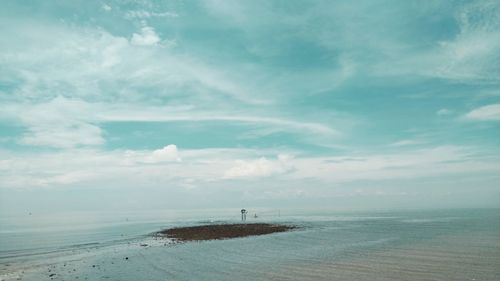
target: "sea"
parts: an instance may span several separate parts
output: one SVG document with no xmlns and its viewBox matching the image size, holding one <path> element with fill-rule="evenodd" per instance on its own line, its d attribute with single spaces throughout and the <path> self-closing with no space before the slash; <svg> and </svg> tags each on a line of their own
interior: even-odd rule
<svg viewBox="0 0 500 281">
<path fill-rule="evenodd" d="M 15 216 L 0 216 L 0 280 L 372 280 L 500 280 L 500 209 L 407 210 L 401 211 L 341 211 L 321 209 L 279 209 L 248 208 L 247 223 L 260 222 L 291 224 L 298 227 L 288 232 L 232 239 L 182 243 L 154 236 L 157 231 L 172 227 L 241 222 L 240 209 L 175 211 L 169 210 L 127 213 L 119 212 L 95 212 L 52 214 L 29 213 Z"/>
</svg>

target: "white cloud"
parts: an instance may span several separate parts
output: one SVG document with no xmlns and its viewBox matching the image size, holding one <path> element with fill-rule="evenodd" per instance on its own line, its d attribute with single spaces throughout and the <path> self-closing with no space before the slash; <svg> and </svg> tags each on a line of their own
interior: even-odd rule
<svg viewBox="0 0 500 281">
<path fill-rule="evenodd" d="M 152 106 L 146 107 L 132 107 L 128 106 L 123 108 L 117 107 L 112 107 L 104 111 L 98 115 L 100 120 L 107 121 L 132 121 L 155 122 L 161 121 L 165 122 L 188 121 L 196 122 L 201 121 L 222 121 L 258 124 L 272 127 L 279 131 L 284 131 L 301 133 L 305 131 L 316 134 L 330 136 L 339 136 L 341 133 L 330 127 L 321 123 L 311 122 L 305 122 L 282 118 L 272 117 L 265 117 L 246 115 L 241 113 L 223 112 L 215 112 L 201 113 L 191 110 L 187 111 L 175 111 L 175 109 L 166 107 L 156 107 Z"/>
<path fill-rule="evenodd" d="M 385 39 L 381 42 L 382 46 L 387 46 L 382 58 L 371 67 L 376 75 L 417 75 L 427 77 L 432 77 L 469 83 L 493 84 L 500 82 L 500 68 L 498 62 L 500 58 L 500 15 L 500 6 L 498 1 L 484 0 L 465 2 L 454 7 L 455 23 L 459 30 L 454 36 L 435 43 L 420 50 L 416 50 L 403 42 L 397 40 L 395 46 L 388 44 Z"/>
<path fill-rule="evenodd" d="M 127 150 L 124 152 L 122 165 L 132 166 L 143 163 L 152 164 L 159 164 L 171 162 L 182 162 L 177 146 L 174 144 L 170 144 L 162 148 L 151 151 L 141 151 Z"/>
<path fill-rule="evenodd" d="M 292 158 L 287 155 L 279 155 L 277 160 L 269 160 L 264 157 L 254 160 L 237 160 L 234 166 L 227 170 L 224 175 L 224 179 L 239 178 L 247 178 L 264 177 L 281 174 L 291 171 L 293 167 L 290 162 Z"/>
<path fill-rule="evenodd" d="M 143 10 L 135 10 L 133 11 L 129 11 L 125 14 L 125 18 L 130 19 L 138 18 L 141 19 L 155 17 L 168 17 L 175 18 L 179 16 L 177 13 L 173 12 L 151 12 Z"/>
<path fill-rule="evenodd" d="M 98 127 L 94 125 L 82 122 L 75 122 L 66 120 L 61 124 L 37 124 L 29 128 L 29 133 L 24 134 L 20 140 L 20 143 L 28 145 L 39 146 L 46 146 L 62 148 L 69 148 L 82 145 L 86 146 L 93 145 L 100 145 L 105 142 L 102 136 L 102 130 Z"/>
<path fill-rule="evenodd" d="M 420 140 L 406 139 L 407 140 L 402 140 L 395 142 L 389 145 L 392 146 L 405 146 L 416 145 L 424 143 L 424 142 Z"/>
<path fill-rule="evenodd" d="M 102 131 L 98 126 L 93 123 L 91 118 L 92 106 L 80 100 L 70 100 L 62 97 L 58 97 L 47 103 L 29 105 L 5 105 L 4 109 L 0 116 L 8 119 L 12 119 L 23 124 L 27 128 L 27 132 L 22 135 L 19 142 L 27 145 L 57 147 L 62 148 L 68 148 L 80 146 L 99 145 L 105 143 Z"/>
<path fill-rule="evenodd" d="M 453 113 L 453 111 L 446 108 L 443 108 L 439 110 L 436 113 L 437 115 L 442 116 L 449 115 Z"/>
<path fill-rule="evenodd" d="M 497 62 L 500 58 L 500 15 L 499 17 L 500 7 L 496 1 L 476 1 L 468 4 L 464 5 L 457 17 L 457 22 L 460 28 L 460 32 L 453 40 L 442 42 L 440 46 L 442 59 L 437 69 L 436 74 L 447 78 L 464 80 L 464 79 L 500 81 L 500 69 Z"/>
<path fill-rule="evenodd" d="M 255 151 L 238 149 L 215 149 L 183 150 L 182 163 L 178 150 L 175 145 L 169 145 L 161 149 L 155 150 L 118 150 L 108 151 L 89 149 L 69 149 L 52 152 L 17 153 L 0 150 L 0 188 L 19 188 L 52 187 L 64 186 L 73 187 L 87 184 L 91 185 L 132 187 L 137 186 L 158 186 L 166 183 L 170 186 L 185 186 L 186 182 L 208 182 L 220 179 L 224 171 L 234 163 L 234 157 L 247 158 L 255 154 Z"/>
<path fill-rule="evenodd" d="M 106 4 L 103 4 L 102 7 L 103 10 L 107 11 L 111 11 L 112 9 L 112 7 Z"/>
<path fill-rule="evenodd" d="M 53 176 L 48 176 L 43 178 L 35 179 L 35 184 L 39 186 L 48 187 L 52 185 L 69 185 L 80 182 L 90 180 L 94 176 L 92 172 L 78 171 L 73 171 L 71 172 L 63 173 Z"/>
<path fill-rule="evenodd" d="M 0 188 L 21 188 L 66 186 L 71 187 L 86 185 L 91 186 L 129 187 L 140 186 L 163 186 L 166 182 L 170 186 L 184 186 L 189 183 L 199 186 L 214 183 L 221 187 L 228 187 L 225 180 L 244 179 L 262 180 L 262 190 L 274 190 L 274 183 L 286 181 L 293 182 L 295 186 L 305 185 L 309 191 L 320 190 L 333 184 L 360 181 L 380 181 L 408 179 L 428 179 L 433 177 L 462 176 L 480 177 L 497 173 L 500 168 L 500 155 L 490 155 L 486 158 L 473 147 L 438 147 L 431 149 L 421 149 L 401 153 L 357 155 L 353 156 L 290 157 L 289 152 L 231 149 L 182 150 L 182 163 L 174 145 L 159 150 L 131 151 L 116 150 L 110 151 L 83 149 L 62 150 L 58 152 L 33 152 L 19 153 L 0 151 Z M 257 154 L 263 155 L 282 154 L 276 158 L 267 157 L 255 158 Z M 311 180 L 317 182 L 319 186 L 311 186 L 306 183 Z"/>
<path fill-rule="evenodd" d="M 467 147 L 445 146 L 430 148 L 398 153 L 364 155 L 345 157 L 323 157 L 294 160 L 295 172 L 289 176 L 295 179 L 306 178 L 312 178 L 331 183 L 338 183 L 365 180 L 388 180 L 426 178 L 435 176 L 442 177 L 449 175 L 466 175 L 493 172 L 500 167 L 500 158 L 498 154 L 488 159 L 483 159 L 480 154 L 476 155 L 473 149 Z"/>
<path fill-rule="evenodd" d="M 20 28 L 22 36 L 16 37 L 14 43 L 0 38 L 2 49 L 0 56 L 5 81 L 16 81 L 16 85 L 11 91 L 19 102 L 15 104 L 5 104 L 0 116 L 20 123 L 28 129 L 20 141 L 25 144 L 68 148 L 83 145 L 99 145 L 105 142 L 99 122 L 122 120 L 201 121 L 223 121 L 261 125 L 273 130 L 326 135 L 338 135 L 337 131 L 324 124 L 313 122 L 299 121 L 277 115 L 272 117 L 256 114 L 252 108 L 245 112 L 226 111 L 230 102 L 241 102 L 251 104 L 261 104 L 266 103 L 245 86 L 245 82 L 232 76 L 230 72 L 204 64 L 199 60 L 186 56 L 174 55 L 164 48 L 134 48 L 126 38 L 113 35 L 101 29 L 84 29 L 70 28 L 63 25 L 52 26 L 26 21 Z M 185 110 L 179 115 L 170 107 L 153 107 L 145 106 L 152 101 L 165 100 L 165 96 L 178 97 L 181 93 L 188 104 L 196 103 L 199 98 L 212 104 L 218 104 L 220 108 Z M 159 44 L 159 38 L 152 28 L 146 26 L 132 41 L 141 44 Z M 138 106 L 131 113 L 126 110 L 131 101 Z M 116 116 L 121 112 L 131 117 Z M 156 114 L 149 113 L 151 108 Z M 149 94 L 143 93 L 146 88 Z"/>
<path fill-rule="evenodd" d="M 5 104 L 4 109 L 0 114 L 0 119 L 11 120 L 19 122 L 27 128 L 28 132 L 22 136 L 21 142 L 25 144 L 66 148 L 84 145 L 99 145 L 105 142 L 103 133 L 99 126 L 103 123 L 108 122 L 197 122 L 223 121 L 227 123 L 256 125 L 258 130 L 264 128 L 270 132 L 285 132 L 308 137 L 305 141 L 312 143 L 316 141 L 315 137 L 330 139 L 341 136 L 340 132 L 322 123 L 300 121 L 278 117 L 255 116 L 244 112 L 215 112 L 201 111 L 191 106 L 165 106 L 131 105 L 124 103 L 118 103 L 112 104 L 100 102 L 92 103 L 75 98 L 71 99 L 59 96 L 47 102 L 34 104 L 28 103 Z"/>
<path fill-rule="evenodd" d="M 145 161 L 143 162 L 150 163 L 166 162 L 173 161 L 179 162 L 182 160 L 181 159 L 178 152 L 177 146 L 173 144 L 170 144 L 161 149 L 155 150 L 143 160 Z"/>
<path fill-rule="evenodd" d="M 466 119 L 482 121 L 496 121 L 500 120 L 500 104 L 490 104 L 492 105 L 483 106 L 475 109 L 466 114 L 465 117 Z"/>
<path fill-rule="evenodd" d="M 174 53 L 168 48 L 158 48 L 175 45 L 175 40 L 162 40 L 152 27 L 143 26 L 140 32 L 133 34 L 130 39 L 112 34 L 102 29 L 80 28 L 61 25 L 50 25 L 25 20 L 22 25 L 8 21 L 4 25 L 16 25 L 19 36 L 6 40 L 8 36 L 0 37 L 2 69 L 2 81 L 15 81 L 16 86 L 12 93 L 19 97 L 34 100 L 54 98 L 59 95 L 96 100 L 117 101 L 156 101 L 167 96 L 183 97 L 190 101 L 201 99 L 223 106 L 230 102 L 241 102 L 251 104 L 270 104 L 270 97 L 248 79 L 249 73 L 243 69 L 234 70 L 226 64 L 209 65 L 199 58 L 188 54 Z M 138 48 L 133 45 L 150 46 L 146 48 Z M 145 88 L 149 94 L 144 94 Z"/>
<path fill-rule="evenodd" d="M 157 45 L 161 40 L 159 36 L 155 32 L 154 28 L 147 26 L 145 26 L 141 28 L 141 33 L 135 33 L 132 35 L 131 42 L 133 45 L 146 46 L 150 46 Z"/>
</svg>

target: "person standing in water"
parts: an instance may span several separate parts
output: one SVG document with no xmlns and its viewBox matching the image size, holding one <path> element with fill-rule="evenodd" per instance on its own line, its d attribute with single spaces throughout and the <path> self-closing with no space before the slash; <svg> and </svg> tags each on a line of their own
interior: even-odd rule
<svg viewBox="0 0 500 281">
<path fill-rule="evenodd" d="M 246 217 L 247 211 L 244 209 L 242 209 L 241 212 L 241 217 L 242 221 L 246 221 Z"/>
</svg>

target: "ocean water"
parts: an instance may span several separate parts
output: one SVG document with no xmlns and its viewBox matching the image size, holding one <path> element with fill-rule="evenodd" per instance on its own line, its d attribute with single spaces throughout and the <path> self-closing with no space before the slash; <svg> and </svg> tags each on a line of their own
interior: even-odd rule
<svg viewBox="0 0 500 281">
<path fill-rule="evenodd" d="M 35 214 L 0 218 L 0 280 L 500 280 L 500 209 L 441 210 L 435 211 L 355 212 L 339 212 L 320 210 L 269 210 L 257 209 L 249 211 L 248 222 L 272 222 L 298 225 L 298 229 L 284 233 L 225 240 L 179 243 L 152 237 L 151 233 L 168 227 L 239 221 L 238 210 L 210 210 L 185 212 L 167 211 L 122 214 L 85 213 L 48 216 Z M 255 211 L 259 218 L 251 217 Z"/>
</svg>

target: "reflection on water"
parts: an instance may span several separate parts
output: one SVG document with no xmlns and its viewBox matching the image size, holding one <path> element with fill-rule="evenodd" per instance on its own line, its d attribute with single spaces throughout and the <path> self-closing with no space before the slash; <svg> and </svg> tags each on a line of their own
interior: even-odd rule
<svg viewBox="0 0 500 281">
<path fill-rule="evenodd" d="M 219 241 L 210 241 L 179 244 L 170 244 L 152 239 L 147 234 L 165 227 L 224 221 L 229 222 L 237 221 L 238 217 L 227 210 L 208 213 L 166 213 L 93 218 L 83 215 L 74 219 L 63 218 L 64 224 L 54 222 L 54 218 L 44 218 L 47 223 L 14 220 L 2 219 L 2 228 L 0 232 L 0 262 L 7 265 L 0 268 L 4 280 L 21 277 L 25 280 L 36 280 L 47 275 L 49 269 L 59 278 L 70 280 L 76 277 L 92 279 L 108 278 L 118 280 L 325 280 L 499 280 L 500 248 L 500 221 L 499 210 L 468 210 L 376 213 L 282 212 L 280 217 L 273 215 L 262 215 L 256 220 L 283 222 L 299 225 L 300 229 L 286 233 Z"/>
</svg>

